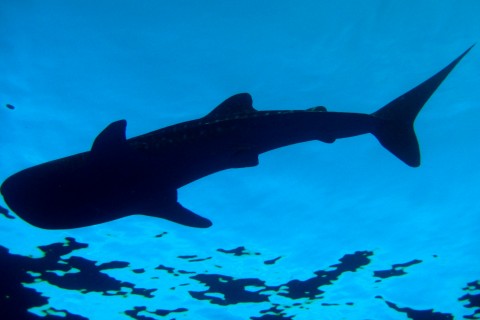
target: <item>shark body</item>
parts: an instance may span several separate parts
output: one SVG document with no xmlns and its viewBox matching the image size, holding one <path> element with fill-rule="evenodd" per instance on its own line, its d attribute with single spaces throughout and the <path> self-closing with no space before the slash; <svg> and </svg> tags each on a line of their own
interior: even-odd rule
<svg viewBox="0 0 480 320">
<path fill-rule="evenodd" d="M 312 140 L 331 143 L 338 139 L 370 133 L 374 135 L 382 145 L 409 166 L 416 167 L 420 165 L 420 152 L 413 126 L 414 120 L 423 106 L 455 66 L 468 52 L 471 47 L 442 70 L 424 82 L 372 114 L 329 112 L 323 107 L 316 107 L 305 110 L 285 111 L 257 111 L 252 105 L 252 98 L 248 93 L 237 94 L 224 101 L 205 117 L 171 126 L 126 140 L 126 120 L 112 122 L 96 138 L 90 151 L 41 164 L 21 171 L 7 178 L 3 183 L 0 190 L 8 206 L 20 217 L 32 225 L 47 229 L 66 229 L 90 226 L 110 221 L 133 214 L 142 214 L 162 218 L 191 227 L 206 228 L 212 225 L 211 221 L 183 207 L 177 200 L 177 189 L 201 178 L 222 170 L 257 166 L 259 154 L 281 147 Z"/>
</svg>

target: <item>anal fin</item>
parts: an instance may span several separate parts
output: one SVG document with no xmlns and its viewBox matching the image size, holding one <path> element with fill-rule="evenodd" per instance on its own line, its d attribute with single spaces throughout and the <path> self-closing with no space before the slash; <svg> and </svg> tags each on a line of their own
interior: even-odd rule
<svg viewBox="0 0 480 320">
<path fill-rule="evenodd" d="M 259 164 L 258 153 L 254 152 L 251 147 L 239 147 L 232 153 L 229 162 L 231 168 L 240 168 L 253 167 L 258 165 Z"/>
<path fill-rule="evenodd" d="M 332 143 L 336 141 L 336 139 L 330 136 L 325 135 L 317 139 L 318 140 L 325 143 Z"/>
</svg>

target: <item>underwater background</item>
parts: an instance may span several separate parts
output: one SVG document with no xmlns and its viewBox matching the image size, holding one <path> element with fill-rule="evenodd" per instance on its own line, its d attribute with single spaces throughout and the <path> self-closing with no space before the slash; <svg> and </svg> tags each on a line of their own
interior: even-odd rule
<svg viewBox="0 0 480 320">
<path fill-rule="evenodd" d="M 415 124 L 423 159 L 420 168 L 409 168 L 384 149 L 371 134 L 328 144 L 316 141 L 291 146 L 261 155 L 258 167 L 223 171 L 195 182 L 179 190 L 180 203 L 214 222 L 210 229 L 193 229 L 155 218 L 138 215 L 91 227 L 64 231 L 39 229 L 19 219 L 0 199 L 0 315 L 5 319 L 480 319 L 480 148 L 480 52 L 477 44 L 455 68 L 424 107 Z M 480 0 L 334 1 L 27 1 L 4 0 L 0 5 L 0 181 L 27 167 L 88 150 L 94 139 L 111 121 L 127 119 L 127 138 L 203 116 L 229 96 L 249 91 L 258 110 L 304 109 L 321 105 L 332 111 L 371 113 L 433 75 L 480 39 Z"/>
</svg>

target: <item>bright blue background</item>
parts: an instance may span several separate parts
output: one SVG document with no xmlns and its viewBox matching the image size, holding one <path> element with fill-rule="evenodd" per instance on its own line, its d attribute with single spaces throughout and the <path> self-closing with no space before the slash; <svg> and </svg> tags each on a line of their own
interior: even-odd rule
<svg viewBox="0 0 480 320">
<path fill-rule="evenodd" d="M 184 1 L 3 1 L 0 7 L 0 181 L 24 168 L 89 149 L 94 138 L 109 123 L 119 119 L 128 119 L 127 138 L 204 115 L 224 99 L 238 92 L 251 92 L 256 109 L 302 109 L 324 104 L 330 111 L 372 112 L 434 74 L 480 39 L 480 1 L 413 0 L 397 1 Z M 213 227 L 206 230 L 189 229 L 160 219 L 136 216 L 97 226 L 69 231 L 43 231 L 18 220 L 0 219 L 0 242 L 14 253 L 40 255 L 37 246 L 62 241 L 67 235 L 90 245 L 74 254 L 102 262 L 115 260 L 130 261 L 133 268 L 153 268 L 160 263 L 177 268 L 211 270 L 214 264 L 222 265 L 224 275 L 261 278 L 272 284 L 310 277 L 313 271 L 329 267 L 345 254 L 360 250 L 374 250 L 373 261 L 360 272 L 346 274 L 309 310 L 288 310 L 297 319 L 312 319 L 321 315 L 327 319 L 405 319 L 406 315 L 395 312 L 374 296 L 379 295 L 402 306 L 452 313 L 460 317 L 471 312 L 458 301 L 467 282 L 480 279 L 480 217 L 479 192 L 480 50 L 475 47 L 448 77 L 427 104 L 415 123 L 422 150 L 422 167 L 412 170 L 390 154 L 370 135 L 339 141 L 331 145 L 314 142 L 297 145 L 261 155 L 259 167 L 222 172 L 178 190 L 181 204 L 214 221 Z M 95 319 L 105 319 L 104 314 L 130 319 L 119 312 L 136 305 L 167 309 L 187 307 L 190 312 L 174 315 L 179 319 L 246 319 L 266 306 L 259 304 L 223 307 L 192 299 L 186 291 L 203 287 L 194 281 L 188 289 L 166 290 L 177 282 L 188 281 L 188 277 L 151 284 L 149 274 L 137 275 L 131 280 L 146 288 L 157 287 L 154 299 L 110 297 L 64 290 L 42 283 L 28 285 L 50 297 L 50 305 Z M 408 275 L 375 283 L 371 272 L 415 259 L 424 261 L 408 269 Z M 242 245 L 262 256 L 233 257 L 216 252 L 216 248 L 233 248 Z M 214 257 L 213 261 L 192 265 L 175 257 L 188 254 Z M 130 271 L 115 270 L 106 272 L 127 282 L 132 275 Z M 283 256 L 276 264 L 267 268 L 262 261 Z M 339 307 L 322 307 L 320 303 L 340 303 Z M 153 237 L 165 230 L 169 234 L 161 239 Z M 9 102 L 17 109 L 2 107 Z"/>
</svg>

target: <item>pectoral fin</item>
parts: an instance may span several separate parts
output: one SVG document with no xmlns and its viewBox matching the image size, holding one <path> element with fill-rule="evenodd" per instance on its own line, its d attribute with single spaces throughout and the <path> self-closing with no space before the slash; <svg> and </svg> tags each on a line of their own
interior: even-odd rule
<svg viewBox="0 0 480 320">
<path fill-rule="evenodd" d="M 146 213 L 148 215 L 161 218 L 190 227 L 201 228 L 207 228 L 213 225 L 211 221 L 198 215 L 187 209 L 183 207 L 180 203 L 177 202 L 172 205 L 166 206 L 161 208 L 156 212 Z"/>
</svg>

